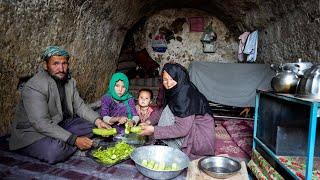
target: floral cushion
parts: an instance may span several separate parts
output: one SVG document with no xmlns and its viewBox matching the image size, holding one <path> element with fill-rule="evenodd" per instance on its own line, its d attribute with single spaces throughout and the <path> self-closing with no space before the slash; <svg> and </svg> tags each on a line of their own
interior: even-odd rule
<svg viewBox="0 0 320 180">
<path fill-rule="evenodd" d="M 279 156 L 279 160 L 286 165 L 289 169 L 293 171 L 299 179 L 305 179 L 306 160 L 306 158 L 305 157 L 295 156 Z M 313 172 L 312 180 L 319 180 L 320 178 L 320 158 L 318 157 L 314 157 Z"/>
</svg>

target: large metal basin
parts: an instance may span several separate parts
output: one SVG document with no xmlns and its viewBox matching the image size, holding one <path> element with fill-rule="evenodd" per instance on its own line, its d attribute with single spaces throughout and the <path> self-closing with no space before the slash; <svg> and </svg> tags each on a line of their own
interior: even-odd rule
<svg viewBox="0 0 320 180">
<path fill-rule="evenodd" d="M 187 155 L 178 149 L 175 149 L 171 147 L 165 146 L 156 145 L 152 145 L 150 146 L 146 146 L 140 147 L 135 149 L 131 155 L 131 159 L 134 161 L 137 168 L 142 174 L 150 178 L 155 179 L 171 179 L 179 175 L 184 169 L 188 167 L 190 161 Z M 176 163 L 178 168 L 176 169 L 178 170 L 154 170 L 149 168 L 142 165 L 142 160 L 152 160 L 156 162 L 164 162 L 165 164 L 169 164 Z"/>
</svg>

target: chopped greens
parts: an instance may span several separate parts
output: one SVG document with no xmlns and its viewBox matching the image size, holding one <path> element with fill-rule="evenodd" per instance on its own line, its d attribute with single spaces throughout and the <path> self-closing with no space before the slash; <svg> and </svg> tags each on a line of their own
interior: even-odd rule
<svg viewBox="0 0 320 180">
<path fill-rule="evenodd" d="M 102 149 L 101 147 L 94 151 L 93 150 L 92 156 L 96 158 L 100 161 L 105 164 L 111 165 L 116 163 L 129 157 L 129 156 L 132 152 L 134 149 L 132 146 L 122 141 L 122 142 L 117 143 L 114 147 L 110 147 L 106 149 Z"/>
</svg>

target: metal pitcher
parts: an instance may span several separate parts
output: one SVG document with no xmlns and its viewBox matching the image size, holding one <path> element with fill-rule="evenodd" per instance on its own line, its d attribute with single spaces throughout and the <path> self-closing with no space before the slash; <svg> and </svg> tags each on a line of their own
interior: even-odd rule
<svg viewBox="0 0 320 180">
<path fill-rule="evenodd" d="M 300 97 L 309 98 L 313 99 L 320 100 L 320 65 L 314 65 L 314 66 L 306 71 L 304 75 L 301 79 L 298 85 L 296 93 L 296 96 Z"/>
<path fill-rule="evenodd" d="M 282 65 L 277 66 L 273 64 L 271 64 L 271 68 L 277 71 L 276 72 L 275 78 L 274 76 L 271 81 L 271 86 L 275 92 L 280 93 L 293 93 L 293 95 L 296 91 L 296 88 L 298 84 L 299 80 L 299 78 L 296 72 L 293 72 L 295 71 L 289 68 L 290 69 L 284 69 Z"/>
<path fill-rule="evenodd" d="M 297 74 L 299 78 L 300 77 L 304 77 L 303 76 L 307 69 L 311 68 L 313 64 L 310 62 L 302 62 L 302 60 L 300 57 L 297 62 L 291 63 L 286 63 L 283 65 L 283 69 L 286 70 L 291 70 Z"/>
</svg>

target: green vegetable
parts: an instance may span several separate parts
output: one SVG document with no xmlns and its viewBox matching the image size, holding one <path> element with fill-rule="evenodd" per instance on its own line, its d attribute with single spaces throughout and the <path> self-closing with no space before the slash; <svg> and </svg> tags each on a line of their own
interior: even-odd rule
<svg viewBox="0 0 320 180">
<path fill-rule="evenodd" d="M 149 160 L 147 166 L 148 168 L 153 169 L 155 164 L 155 161 L 151 160 Z"/>
<path fill-rule="evenodd" d="M 106 129 L 98 128 L 94 128 L 93 130 L 92 128 L 93 134 L 99 135 L 105 137 L 111 136 L 117 134 L 117 132 L 116 128 Z"/>
<path fill-rule="evenodd" d="M 137 134 L 142 132 L 141 126 L 134 126 L 133 128 L 132 126 L 130 132 L 135 133 Z"/>
<path fill-rule="evenodd" d="M 172 170 L 178 170 L 178 167 L 176 163 L 172 163 L 172 168 L 171 166 Z"/>
<path fill-rule="evenodd" d="M 169 165 L 166 165 L 165 162 L 162 161 L 158 163 L 153 160 L 144 160 L 146 159 L 142 160 L 142 161 L 141 165 L 147 168 L 157 171 L 175 171 L 179 169 L 177 163 L 173 163 Z"/>
<path fill-rule="evenodd" d="M 157 170 L 158 170 L 158 164 L 156 162 L 154 166 L 152 169 Z"/>
<path fill-rule="evenodd" d="M 125 123 L 125 134 L 129 134 L 130 132 L 131 127 L 127 124 L 129 123 Z"/>
<path fill-rule="evenodd" d="M 125 134 L 134 133 L 138 134 L 138 133 L 142 132 L 141 126 L 138 126 L 130 127 L 127 122 L 125 125 Z"/>
<path fill-rule="evenodd" d="M 148 161 L 146 160 L 142 160 L 142 166 L 146 166 L 145 167 L 148 165 Z"/>
<path fill-rule="evenodd" d="M 108 148 L 103 150 L 101 147 L 98 149 L 94 151 L 93 150 L 92 156 L 100 160 L 102 163 L 110 165 L 114 164 L 117 162 L 127 158 L 131 154 L 134 149 L 133 147 L 122 141 L 122 142 L 117 143 L 114 147 L 110 147 Z"/>
<path fill-rule="evenodd" d="M 161 170 L 165 170 L 165 162 L 161 161 L 159 164 L 159 165 L 158 169 Z"/>
</svg>

